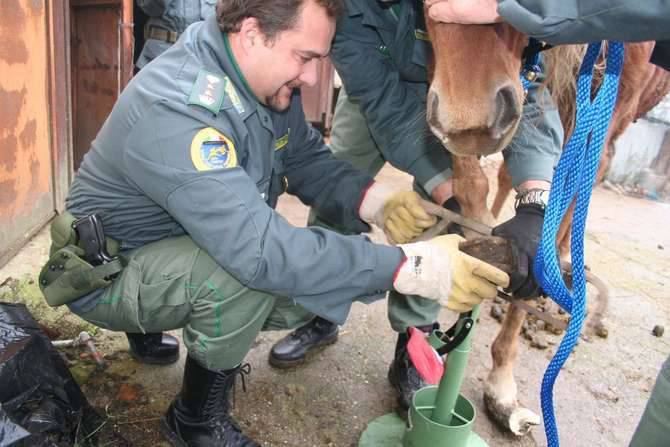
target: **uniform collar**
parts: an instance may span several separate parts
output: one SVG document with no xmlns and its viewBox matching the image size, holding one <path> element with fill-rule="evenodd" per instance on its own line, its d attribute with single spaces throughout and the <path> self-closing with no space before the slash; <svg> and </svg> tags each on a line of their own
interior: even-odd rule
<svg viewBox="0 0 670 447">
<path fill-rule="evenodd" d="M 206 67 L 216 67 L 218 71 L 223 71 L 228 77 L 232 83 L 243 104 L 244 111 L 240 115 L 241 119 L 245 119 L 257 110 L 262 115 L 268 115 L 268 109 L 259 102 L 257 98 L 251 90 L 241 71 L 228 42 L 228 36 L 220 31 L 215 14 L 205 19 L 202 37 L 202 42 L 204 47 L 201 52 L 202 61 Z"/>
<path fill-rule="evenodd" d="M 223 38 L 227 56 L 239 81 L 243 86 L 246 94 L 258 102 L 259 102 L 257 98 L 248 84 L 237 62 L 230 46 L 228 34 L 223 33 Z"/>
</svg>

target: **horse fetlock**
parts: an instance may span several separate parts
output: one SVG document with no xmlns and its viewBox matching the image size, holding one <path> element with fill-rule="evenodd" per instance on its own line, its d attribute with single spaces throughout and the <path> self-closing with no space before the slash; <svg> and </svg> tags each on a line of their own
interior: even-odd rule
<svg viewBox="0 0 670 447">
<path fill-rule="evenodd" d="M 516 383 L 512 377 L 499 375 L 490 374 L 489 377 L 484 386 L 484 396 L 496 402 L 500 405 L 505 407 L 517 405 L 517 387 Z"/>
</svg>

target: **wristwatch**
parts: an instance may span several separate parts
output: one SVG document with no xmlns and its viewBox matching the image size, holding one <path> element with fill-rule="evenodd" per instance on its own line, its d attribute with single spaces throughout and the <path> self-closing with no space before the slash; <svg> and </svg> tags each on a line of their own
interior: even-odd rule
<svg viewBox="0 0 670 447">
<path fill-rule="evenodd" d="M 549 198 L 549 190 L 537 188 L 533 188 L 531 189 L 525 190 L 518 192 L 515 198 L 515 211 L 521 205 L 534 205 L 538 206 L 543 210 L 547 207 Z"/>
</svg>

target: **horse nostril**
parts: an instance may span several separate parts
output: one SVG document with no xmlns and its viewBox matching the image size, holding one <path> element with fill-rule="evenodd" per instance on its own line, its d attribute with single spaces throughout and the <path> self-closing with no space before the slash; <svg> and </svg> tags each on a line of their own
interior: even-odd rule
<svg viewBox="0 0 670 447">
<path fill-rule="evenodd" d="M 520 118 L 520 112 L 519 101 L 517 97 L 515 89 L 510 85 L 505 85 L 497 91 L 495 99 L 496 111 L 496 117 L 491 128 L 492 135 L 496 138 L 501 138 L 504 133 Z"/>
</svg>

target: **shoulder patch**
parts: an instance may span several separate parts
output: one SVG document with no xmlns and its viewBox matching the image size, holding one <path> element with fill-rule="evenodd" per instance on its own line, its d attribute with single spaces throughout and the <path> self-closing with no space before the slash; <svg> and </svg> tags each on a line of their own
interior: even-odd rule
<svg viewBox="0 0 670 447">
<path fill-rule="evenodd" d="M 216 169 L 237 167 L 237 157 L 234 145 L 231 139 L 214 128 L 208 127 L 197 132 L 191 143 L 190 152 L 192 161 L 195 167 L 199 171 L 204 171 Z"/>
<path fill-rule="evenodd" d="M 211 73 L 203 69 L 200 69 L 188 99 L 188 104 L 193 104 L 201 106 L 207 109 L 216 115 L 219 111 L 224 98 L 225 86 L 226 77 Z"/>
</svg>

